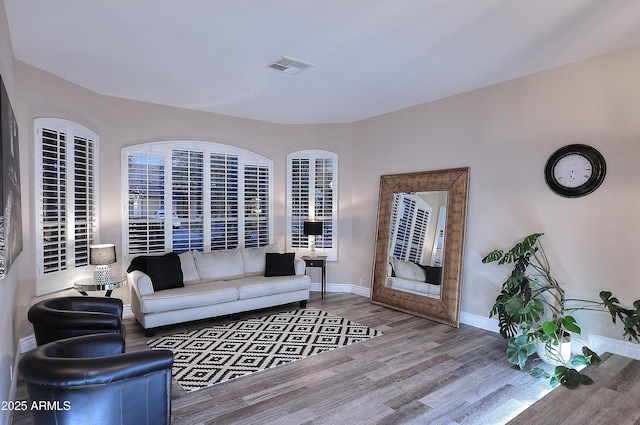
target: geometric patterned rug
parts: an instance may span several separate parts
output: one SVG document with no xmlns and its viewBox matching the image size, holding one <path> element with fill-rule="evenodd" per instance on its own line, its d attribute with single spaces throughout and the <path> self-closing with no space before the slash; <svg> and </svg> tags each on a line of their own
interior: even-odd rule
<svg viewBox="0 0 640 425">
<path fill-rule="evenodd" d="M 190 392 L 273 367 L 382 335 L 379 331 L 314 308 L 305 308 L 283 313 L 238 321 L 227 324 L 150 339 L 146 344 L 152 349 L 168 349 L 174 352 L 172 375 L 185 392 Z"/>
</svg>

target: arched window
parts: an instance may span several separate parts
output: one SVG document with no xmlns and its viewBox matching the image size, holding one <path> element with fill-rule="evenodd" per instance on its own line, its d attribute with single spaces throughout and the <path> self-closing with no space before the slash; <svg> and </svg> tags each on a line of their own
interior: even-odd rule
<svg viewBox="0 0 640 425">
<path fill-rule="evenodd" d="M 146 143 L 123 148 L 123 191 L 125 210 L 123 220 L 123 252 L 125 256 L 161 252 L 184 252 L 190 250 L 209 251 L 239 247 L 256 247 L 268 244 L 273 240 L 272 194 L 273 190 L 272 173 L 273 161 L 249 151 L 217 143 L 188 141 Z"/>
</svg>

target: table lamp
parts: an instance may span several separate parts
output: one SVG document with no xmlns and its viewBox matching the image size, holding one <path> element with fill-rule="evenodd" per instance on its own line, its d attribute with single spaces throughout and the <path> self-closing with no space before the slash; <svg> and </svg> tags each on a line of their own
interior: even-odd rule
<svg viewBox="0 0 640 425">
<path fill-rule="evenodd" d="M 90 246 L 90 254 L 89 263 L 96 266 L 94 270 L 94 281 L 102 283 L 110 281 L 111 275 L 111 271 L 109 264 L 116 263 L 116 250 L 114 244 L 99 244 Z"/>
<path fill-rule="evenodd" d="M 310 257 L 316 257 L 315 242 L 315 236 L 323 234 L 323 222 L 319 221 L 305 221 L 303 225 L 303 231 L 304 235 L 313 236 L 311 244 Z"/>
</svg>

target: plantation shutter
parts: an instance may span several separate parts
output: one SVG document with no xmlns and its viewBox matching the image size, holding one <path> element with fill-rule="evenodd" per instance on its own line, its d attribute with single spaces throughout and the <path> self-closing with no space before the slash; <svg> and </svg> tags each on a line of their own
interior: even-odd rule
<svg viewBox="0 0 640 425">
<path fill-rule="evenodd" d="M 75 267 L 85 266 L 89 264 L 89 246 L 94 242 L 94 234 L 96 227 L 96 207 L 94 194 L 96 193 L 95 180 L 95 157 L 94 144 L 92 140 L 82 137 L 74 136 L 74 175 L 73 195 L 74 215 L 74 241 Z"/>
<path fill-rule="evenodd" d="M 66 214 L 67 196 L 67 155 L 66 134 L 62 132 L 48 129 L 41 129 L 42 155 L 41 207 L 42 211 L 41 216 L 43 252 L 43 274 L 65 270 L 67 266 L 67 218 Z"/>
<path fill-rule="evenodd" d="M 310 220 L 323 222 L 323 234 L 314 237 L 315 245 L 322 255 L 327 255 L 329 260 L 337 260 L 337 155 L 331 152 L 311 150 L 313 151 L 300 151 L 288 155 L 288 196 L 289 200 L 287 215 L 287 245 L 293 249 L 300 250 L 304 253 L 309 249 L 309 237 L 303 233 L 303 223 Z"/>
<path fill-rule="evenodd" d="M 210 158 L 210 188 L 211 251 L 238 247 L 239 242 L 239 214 L 238 171 L 238 155 L 211 153 Z"/>
<path fill-rule="evenodd" d="M 128 239 L 128 253 L 133 254 L 141 254 L 159 252 L 165 252 L 165 218 L 157 213 L 164 210 L 165 203 L 164 196 L 164 157 L 151 154 L 133 154 L 127 156 L 128 210 L 127 208 L 128 227 L 126 232 Z"/>
<path fill-rule="evenodd" d="M 334 193 L 332 189 L 333 183 L 333 158 L 316 158 L 315 165 L 314 210 L 314 221 L 323 221 L 323 234 L 315 237 L 315 242 L 316 248 L 329 249 L 333 248 L 334 202 Z"/>
<path fill-rule="evenodd" d="M 97 136 L 89 130 L 70 121 L 49 118 L 35 119 L 37 174 L 36 182 L 38 198 L 37 245 L 36 263 L 37 267 L 36 292 L 39 295 L 71 287 L 75 278 L 81 273 L 81 269 L 89 265 L 89 246 L 97 240 Z"/>
<path fill-rule="evenodd" d="M 203 250 L 203 236 L 204 224 L 203 220 L 204 182 L 204 155 L 203 151 L 187 150 L 173 150 L 172 157 L 172 187 L 171 191 L 172 201 L 172 211 L 165 211 L 165 215 L 171 218 L 173 251 L 178 253 L 190 250 Z"/>
<path fill-rule="evenodd" d="M 129 207 L 123 221 L 123 255 L 173 251 L 178 253 L 193 250 L 205 252 L 233 248 L 240 246 L 255 247 L 270 244 L 273 236 L 272 209 L 272 161 L 258 155 L 226 145 L 202 142 L 177 141 L 173 142 L 154 142 L 123 148 L 123 157 L 127 162 L 125 181 Z"/>
<path fill-rule="evenodd" d="M 393 256 L 399 260 L 415 262 L 417 263 L 422 260 L 426 231 L 429 222 L 430 212 L 430 207 L 422 200 L 414 195 L 406 194 L 394 194 L 393 206 L 394 206 L 391 219 L 391 223 L 393 246 Z"/>
<path fill-rule="evenodd" d="M 267 167 L 252 165 L 245 165 L 244 170 L 244 205 L 245 209 L 244 224 L 244 247 L 257 247 L 265 245 L 269 243 L 270 214 L 268 207 L 270 203 L 270 196 L 269 171 Z"/>
<path fill-rule="evenodd" d="M 290 180 L 291 182 L 291 194 L 290 198 L 291 206 L 291 211 L 289 215 L 291 218 L 291 241 L 289 245 L 293 248 L 307 248 L 308 244 L 308 237 L 303 234 L 303 222 L 309 220 L 310 202 L 310 186 L 309 159 L 304 158 L 300 159 L 295 158 L 291 162 Z"/>
</svg>

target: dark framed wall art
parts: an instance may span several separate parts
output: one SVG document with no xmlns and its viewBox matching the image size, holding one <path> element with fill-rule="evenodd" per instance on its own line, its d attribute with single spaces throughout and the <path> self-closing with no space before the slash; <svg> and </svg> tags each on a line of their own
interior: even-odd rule
<svg viewBox="0 0 640 425">
<path fill-rule="evenodd" d="M 4 279 L 12 264 L 23 249 L 20 175 L 19 168 L 19 147 L 17 123 L 8 96 L 4 83 L 0 76 L 0 135 L 1 139 L 0 148 L 0 197 L 2 209 L 0 213 L 0 282 Z"/>
</svg>

